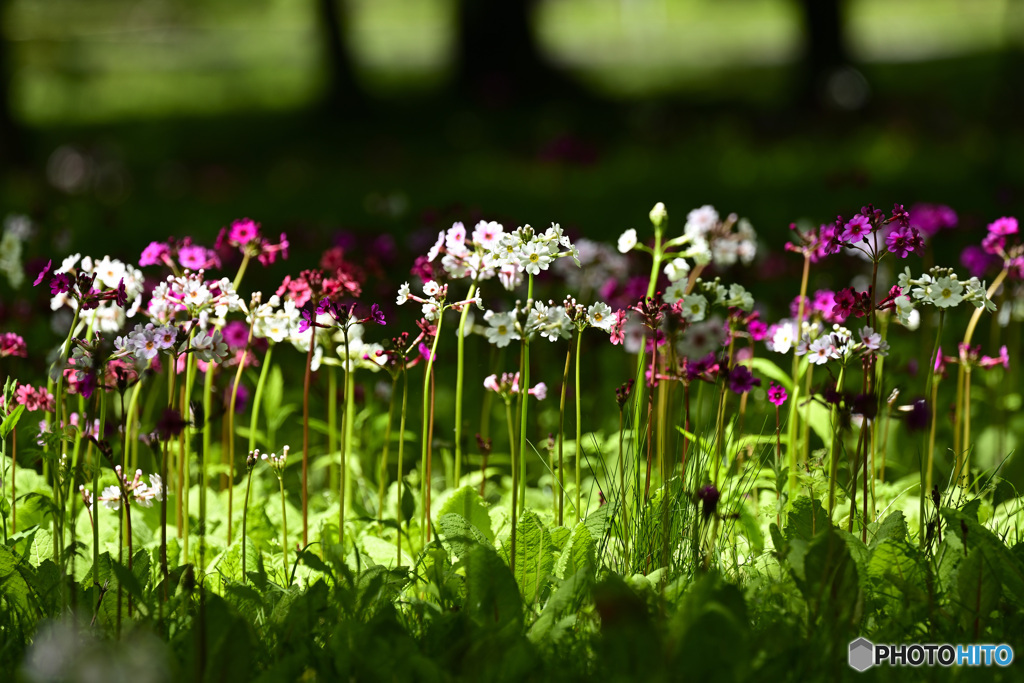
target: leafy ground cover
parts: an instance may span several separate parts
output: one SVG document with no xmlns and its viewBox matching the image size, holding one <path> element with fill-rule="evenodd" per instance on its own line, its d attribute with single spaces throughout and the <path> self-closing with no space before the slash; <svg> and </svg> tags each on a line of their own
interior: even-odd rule
<svg viewBox="0 0 1024 683">
<path fill-rule="evenodd" d="M 659 203 L 644 230 L 628 229 L 612 246 L 551 227 L 456 223 L 419 244 L 399 245 L 386 233 L 342 240 L 315 255 L 248 219 L 235 221 L 210 242 L 180 235 L 122 260 L 104 254 L 55 254 L 25 217 L 8 218 L 2 243 L 3 273 L 20 298 L 51 314 L 2 332 L 3 544 L 0 548 L 0 658 L 7 673 L 27 680 L 130 679 L 629 679 L 838 679 L 857 674 L 846 664 L 849 641 L 1019 644 L 1024 581 L 1015 449 L 1021 432 L 1019 366 L 1023 255 L 1016 218 L 995 218 L 953 266 L 935 249 L 959 222 L 948 206 L 864 207 L 826 225 L 795 225 L 784 251 L 771 253 L 747 220 L 703 206 L 673 220 Z M 782 301 L 737 282 L 743 270 L 783 273 L 797 273 Z M 934 679 L 1012 678 L 1014 668 L 930 668 Z M 904 669 L 875 666 L 868 677 L 905 677 Z M 248 283 L 287 273 L 262 292 Z"/>
</svg>

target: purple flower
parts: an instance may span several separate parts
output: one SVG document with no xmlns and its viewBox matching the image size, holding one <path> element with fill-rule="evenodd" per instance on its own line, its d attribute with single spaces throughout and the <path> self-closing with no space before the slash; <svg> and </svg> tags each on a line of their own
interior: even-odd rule
<svg viewBox="0 0 1024 683">
<path fill-rule="evenodd" d="M 901 258 L 906 258 L 910 253 L 914 251 L 920 239 L 915 239 L 914 230 L 913 228 L 898 227 L 890 232 L 886 238 L 886 242 L 888 251 L 897 255 Z"/>
<path fill-rule="evenodd" d="M 425 343 L 421 342 L 418 346 L 418 350 L 423 360 L 428 361 L 432 360 L 431 350 Z"/>
<path fill-rule="evenodd" d="M 721 495 L 714 485 L 708 484 L 701 488 L 696 497 L 702 506 L 702 514 L 705 521 L 715 514 Z"/>
<path fill-rule="evenodd" d="M 124 278 L 121 278 L 116 290 L 115 299 L 117 306 L 124 308 L 127 304 L 128 298 L 124 281 Z"/>
<path fill-rule="evenodd" d="M 305 332 L 315 325 L 315 314 L 311 306 L 308 304 L 301 309 L 301 319 L 299 323 L 299 333 Z"/>
<path fill-rule="evenodd" d="M 737 365 L 730 370 L 728 377 L 729 387 L 732 392 L 739 394 L 746 393 L 756 386 L 760 386 L 761 382 L 760 378 L 755 378 L 746 366 Z"/>
<path fill-rule="evenodd" d="M 33 286 L 38 286 L 43 280 L 45 276 L 51 268 L 52 264 L 52 260 L 48 260 L 46 266 L 42 269 L 33 282 Z"/>
<path fill-rule="evenodd" d="M 246 245 L 259 236 L 259 224 L 247 218 L 243 219 L 234 221 L 230 226 L 229 241 L 235 245 L 240 246 Z"/>
<path fill-rule="evenodd" d="M 923 399 L 918 399 L 912 403 L 909 411 L 906 416 L 907 428 L 911 431 L 920 431 L 928 428 L 930 421 L 930 410 L 927 402 Z"/>
<path fill-rule="evenodd" d="M 957 215 L 949 206 L 928 204 L 916 204 L 909 210 L 910 223 L 929 237 L 933 237 L 942 229 L 955 227 L 958 221 Z"/>
<path fill-rule="evenodd" d="M 51 294 L 56 295 L 62 293 L 66 293 L 70 290 L 71 284 L 69 276 L 65 273 L 59 273 L 54 275 L 50 282 Z"/>
<path fill-rule="evenodd" d="M 832 310 L 832 315 L 838 322 L 842 323 L 853 313 L 853 309 L 856 303 L 856 298 L 851 287 L 839 291 L 834 296 L 835 305 Z"/>
<path fill-rule="evenodd" d="M 856 214 L 850 221 L 845 224 L 843 232 L 839 236 L 842 241 L 849 242 L 857 242 L 865 238 L 871 231 L 871 222 L 869 218 L 861 214 Z"/>
<path fill-rule="evenodd" d="M 788 396 L 787 392 L 782 386 L 772 382 L 768 390 L 768 398 L 771 403 L 776 406 L 780 406 L 787 400 Z"/>
<path fill-rule="evenodd" d="M 385 317 L 383 312 L 380 308 L 378 304 L 373 304 L 371 308 L 371 314 L 370 318 L 375 322 L 380 325 L 386 325 Z"/>
</svg>

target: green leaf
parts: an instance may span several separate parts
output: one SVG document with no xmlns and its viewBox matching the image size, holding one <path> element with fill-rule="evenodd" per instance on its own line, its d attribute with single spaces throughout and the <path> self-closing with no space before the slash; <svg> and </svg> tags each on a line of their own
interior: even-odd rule
<svg viewBox="0 0 1024 683">
<path fill-rule="evenodd" d="M 479 544 L 492 545 L 489 539 L 465 518 L 455 513 L 449 513 L 440 517 L 438 524 L 445 544 L 456 557 L 465 558 L 472 546 Z"/>
<path fill-rule="evenodd" d="M 403 478 L 403 486 L 400 510 L 401 517 L 400 522 L 411 520 L 415 514 L 415 499 L 407 479 Z"/>
<path fill-rule="evenodd" d="M 883 541 L 890 539 L 897 541 L 902 541 L 906 539 L 908 535 L 908 527 L 902 510 L 896 510 L 888 515 L 882 523 L 878 527 L 871 542 L 870 547 L 874 548 Z"/>
<path fill-rule="evenodd" d="M 283 399 L 284 383 L 282 369 L 278 366 L 273 366 L 270 371 L 266 379 L 263 391 L 262 401 L 265 417 L 269 423 L 273 418 L 280 411 Z"/>
<path fill-rule="evenodd" d="M 989 556 L 983 547 L 975 547 L 960 565 L 957 582 L 959 601 L 961 608 L 961 617 L 964 628 L 973 633 L 974 638 L 978 637 L 985 621 L 998 604 L 1002 593 L 998 562 Z"/>
<path fill-rule="evenodd" d="M 542 599 L 548 588 L 555 561 L 554 555 L 555 549 L 549 533 L 538 515 L 530 510 L 526 510 L 519 520 L 515 554 L 515 567 L 514 574 L 524 601 L 528 605 Z"/>
<path fill-rule="evenodd" d="M 531 642 L 538 644 L 545 642 L 556 644 L 572 625 L 575 621 L 575 611 L 585 598 L 593 581 L 593 567 L 588 565 L 580 568 L 569 577 L 562 581 L 547 602 L 540 616 L 529 630 L 527 636 Z M 585 528 L 578 526 L 583 532 L 589 536 L 589 532 Z"/>
<path fill-rule="evenodd" d="M 967 532 L 964 542 L 969 554 L 976 548 L 984 549 L 989 559 L 997 568 L 1007 597 L 1015 601 L 1018 606 L 1024 605 L 1024 563 L 1010 551 L 1002 541 L 986 527 L 977 521 L 976 515 L 979 505 L 968 504 L 963 510 L 943 508 L 940 514 L 945 518 L 947 526 L 947 534 L 962 535 L 961 529 L 966 526 Z M 979 503 L 976 498 L 972 503 Z"/>
<path fill-rule="evenodd" d="M 791 375 L 784 371 L 777 365 L 766 358 L 760 357 L 756 357 L 750 360 L 751 369 L 757 372 L 767 378 L 783 386 L 790 395 L 793 391 L 793 385 Z"/>
<path fill-rule="evenodd" d="M 517 637 L 521 634 L 523 626 L 523 604 L 517 584 L 508 567 L 499 557 L 493 548 L 477 543 L 470 549 L 464 561 L 467 576 L 465 606 L 468 616 L 480 626 L 488 630 L 493 629 L 511 637 Z"/>
<path fill-rule="evenodd" d="M 467 485 L 462 487 L 453 493 L 441 508 L 438 514 L 439 517 L 453 513 L 460 515 L 467 520 L 493 544 L 494 534 L 491 527 L 491 521 L 486 505 L 475 488 Z"/>
<path fill-rule="evenodd" d="M 17 425 L 25 409 L 25 405 L 18 404 L 4 419 L 0 425 L 0 438 L 7 438 Z"/>
<path fill-rule="evenodd" d="M 586 567 L 595 566 L 596 545 L 586 525 L 581 522 L 572 531 L 569 539 L 558 558 L 555 569 L 556 576 L 561 579 L 566 579 L 573 576 Z"/>
<path fill-rule="evenodd" d="M 123 565 L 111 557 L 110 567 L 118 583 L 132 596 L 140 600 L 143 598 L 142 586 L 133 572 L 129 570 L 127 566 Z"/>
<path fill-rule="evenodd" d="M 796 538 L 808 541 L 825 530 L 831 528 L 831 522 L 826 511 L 817 499 L 812 500 L 805 496 L 801 496 L 794 501 L 792 510 L 789 514 L 785 533 L 788 540 Z"/>
</svg>

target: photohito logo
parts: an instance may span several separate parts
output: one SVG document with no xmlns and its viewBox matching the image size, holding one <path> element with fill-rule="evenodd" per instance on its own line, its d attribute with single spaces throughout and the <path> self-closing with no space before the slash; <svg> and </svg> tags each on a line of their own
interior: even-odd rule
<svg viewBox="0 0 1024 683">
<path fill-rule="evenodd" d="M 941 644 L 874 644 L 863 637 L 849 643 L 848 665 L 861 673 L 873 666 L 884 664 L 892 666 L 932 666 L 937 665 L 948 667 L 955 665 L 964 666 L 1008 666 L 1013 662 L 1014 654 L 1013 648 L 1005 644 L 979 644 L 963 645 Z"/>
</svg>

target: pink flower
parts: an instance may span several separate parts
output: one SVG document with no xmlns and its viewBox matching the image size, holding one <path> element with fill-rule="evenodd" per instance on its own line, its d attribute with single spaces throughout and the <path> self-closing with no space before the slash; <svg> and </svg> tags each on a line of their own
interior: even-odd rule
<svg viewBox="0 0 1024 683">
<path fill-rule="evenodd" d="M 483 386 L 487 389 L 491 391 L 498 392 L 500 391 L 500 386 L 498 383 L 496 374 L 491 374 L 484 379 Z"/>
<path fill-rule="evenodd" d="M 866 216 L 857 213 L 850 221 L 845 224 L 844 229 L 840 237 L 841 240 L 847 242 L 857 242 L 865 238 L 871 231 L 871 220 Z"/>
<path fill-rule="evenodd" d="M 1018 222 L 1016 218 L 1012 217 L 1001 217 L 988 226 L 989 235 L 995 235 L 1006 236 L 1018 233 Z"/>
<path fill-rule="evenodd" d="M 983 368 L 990 368 L 1001 364 L 1005 369 L 1009 370 L 1009 360 L 1007 346 L 1003 345 L 1000 349 L 1000 353 L 998 357 L 982 356 L 979 362 L 979 366 Z"/>
<path fill-rule="evenodd" d="M 163 264 L 170 254 L 170 249 L 166 243 L 153 241 L 143 251 L 138 262 L 140 267 Z"/>
<path fill-rule="evenodd" d="M 27 346 L 24 340 L 20 335 L 13 333 L 0 333 L 0 357 L 14 356 L 23 358 L 27 357 Z"/>
<path fill-rule="evenodd" d="M 243 247 L 259 237 L 259 224 L 248 218 L 234 221 L 229 228 L 229 243 L 234 246 Z"/>
<path fill-rule="evenodd" d="M 212 267 L 219 265 L 219 259 L 214 251 L 200 246 L 191 245 L 182 247 L 179 251 L 178 256 L 179 261 L 182 267 L 195 271 Z"/>
<path fill-rule="evenodd" d="M 529 395 L 533 395 L 537 400 L 545 400 L 547 393 L 547 387 L 544 382 L 540 382 L 527 392 Z"/>
<path fill-rule="evenodd" d="M 237 349 L 245 347 L 248 341 L 249 329 L 247 325 L 240 321 L 232 321 L 223 328 L 222 333 L 225 341 L 231 349 Z"/>
<path fill-rule="evenodd" d="M 624 344 L 624 329 L 627 319 L 627 312 L 625 309 L 621 309 L 615 312 L 615 319 L 612 324 L 610 331 L 610 342 L 614 345 Z"/>
<path fill-rule="evenodd" d="M 787 400 L 788 396 L 787 392 L 782 386 L 772 382 L 769 387 L 768 392 L 769 401 L 776 406 L 780 406 Z"/>
<path fill-rule="evenodd" d="M 966 268 L 973 277 L 983 277 L 987 271 L 999 265 L 999 261 L 998 257 L 986 252 L 983 247 L 976 245 L 970 245 L 963 250 L 960 260 L 962 265 Z"/>
</svg>

